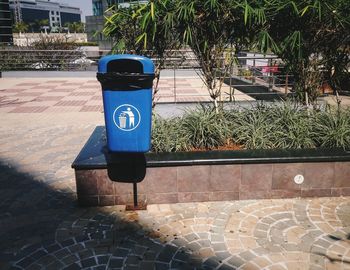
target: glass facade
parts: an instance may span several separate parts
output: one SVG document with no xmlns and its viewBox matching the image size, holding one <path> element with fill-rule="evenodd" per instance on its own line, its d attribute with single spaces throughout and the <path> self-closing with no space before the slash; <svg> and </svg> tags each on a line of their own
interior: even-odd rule
<svg viewBox="0 0 350 270">
<path fill-rule="evenodd" d="M 97 0 L 93 1 L 93 15 L 96 16 L 102 16 L 104 11 L 103 10 L 102 0 Z"/>
<path fill-rule="evenodd" d="M 12 19 L 9 4 L 9 0 L 0 0 L 0 45 L 9 44 L 13 43 L 12 26 Z"/>
</svg>

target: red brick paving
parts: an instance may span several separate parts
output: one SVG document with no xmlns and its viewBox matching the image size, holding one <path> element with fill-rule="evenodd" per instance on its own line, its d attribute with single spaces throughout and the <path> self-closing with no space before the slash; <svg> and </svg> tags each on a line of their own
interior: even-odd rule
<svg viewBox="0 0 350 270">
<path fill-rule="evenodd" d="M 86 105 L 82 107 L 80 111 L 81 112 L 92 112 L 101 111 L 99 112 L 103 111 L 103 106 L 101 105 L 88 106 Z"/>
<path fill-rule="evenodd" d="M 4 113 L 36 113 L 43 112 L 47 113 L 60 111 L 69 112 L 100 112 L 103 110 L 102 97 L 102 93 L 100 85 L 96 80 L 81 80 L 77 81 L 73 79 L 50 79 L 46 80 L 41 77 L 36 83 L 35 80 L 24 82 L 19 79 L 18 83 L 3 89 L 0 88 L 0 100 L 9 102 L 0 102 L 0 109 L 7 107 L 11 110 L 0 110 Z M 177 95 L 175 101 L 174 92 L 174 82 L 173 78 L 163 78 L 159 84 L 159 89 L 156 100 L 159 102 L 188 102 L 193 101 L 195 102 L 208 100 L 206 92 L 199 86 L 195 83 L 198 79 L 194 78 L 181 78 L 181 82 L 176 84 Z"/>
<path fill-rule="evenodd" d="M 59 83 L 59 84 L 67 82 L 67 80 L 48 80 L 50 81 L 46 81 L 46 83 Z"/>
<path fill-rule="evenodd" d="M 62 99 L 63 98 L 65 97 L 63 96 L 41 96 L 37 98 L 36 97 L 35 101 L 58 101 Z"/>
<path fill-rule="evenodd" d="M 74 92 L 70 94 L 68 95 L 70 96 L 93 96 L 94 94 L 94 92 Z"/>
<path fill-rule="evenodd" d="M 31 86 L 38 85 L 41 83 L 19 83 L 21 84 L 17 84 L 17 86 Z"/>
<path fill-rule="evenodd" d="M 21 106 L 9 112 L 12 113 L 39 113 L 43 112 L 50 107 L 42 106 L 31 106 L 25 107 L 27 106 Z"/>
<path fill-rule="evenodd" d="M 0 92 L 21 92 L 27 90 L 25 89 L 2 89 L 4 90 L 0 90 Z"/>
<path fill-rule="evenodd" d="M 61 101 L 55 104 L 54 106 L 82 106 L 88 101 L 84 101 L 70 100 L 64 100 L 66 101 Z"/>
<path fill-rule="evenodd" d="M 72 92 L 72 89 L 71 88 L 61 89 L 55 88 L 57 89 L 52 89 L 48 91 L 50 92 Z"/>
</svg>

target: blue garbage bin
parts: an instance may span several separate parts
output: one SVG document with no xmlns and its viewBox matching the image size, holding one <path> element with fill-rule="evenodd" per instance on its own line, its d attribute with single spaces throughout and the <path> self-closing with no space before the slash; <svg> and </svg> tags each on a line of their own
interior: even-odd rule
<svg viewBox="0 0 350 270">
<path fill-rule="evenodd" d="M 101 84 L 103 93 L 103 100 L 108 149 L 112 152 L 146 152 L 150 150 L 151 136 L 152 95 L 152 88 L 154 76 L 154 63 L 148 58 L 135 55 L 110 55 L 100 59 L 98 67 L 97 77 Z"/>
</svg>

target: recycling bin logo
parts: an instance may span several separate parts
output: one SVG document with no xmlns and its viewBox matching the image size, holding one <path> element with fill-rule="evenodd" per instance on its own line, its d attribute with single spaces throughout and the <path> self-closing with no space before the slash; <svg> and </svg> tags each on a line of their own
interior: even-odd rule
<svg viewBox="0 0 350 270">
<path fill-rule="evenodd" d="M 136 129 L 139 125 L 141 120 L 141 116 L 139 111 L 135 106 L 128 104 L 123 104 L 116 108 L 113 114 L 113 120 L 115 124 L 120 130 L 127 131 L 131 131 Z"/>
</svg>

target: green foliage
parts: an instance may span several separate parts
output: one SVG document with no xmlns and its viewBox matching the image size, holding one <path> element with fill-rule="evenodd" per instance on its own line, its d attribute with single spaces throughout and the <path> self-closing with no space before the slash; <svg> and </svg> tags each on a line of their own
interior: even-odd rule
<svg viewBox="0 0 350 270">
<path fill-rule="evenodd" d="M 116 41 L 114 45 L 114 50 L 124 50 L 128 52 L 134 51 L 137 54 L 143 54 L 144 50 L 144 45 L 136 41 L 141 34 L 140 25 L 141 24 L 140 17 L 137 12 L 141 6 L 139 5 L 130 5 L 130 7 L 116 9 L 113 7 L 106 12 L 108 12 L 105 17 L 106 21 L 104 26 L 103 33 L 105 36 L 113 38 Z"/>
<path fill-rule="evenodd" d="M 229 128 L 228 123 L 225 118 L 225 114 L 220 110 L 218 114 L 211 106 L 204 106 L 192 111 L 187 111 L 180 121 L 181 125 L 180 129 L 185 135 L 187 139 L 189 148 L 199 148 L 212 149 L 225 144 L 229 140 L 230 136 L 230 132 Z"/>
<path fill-rule="evenodd" d="M 171 119 L 171 121 L 163 119 L 156 115 L 153 118 L 152 142 L 152 152 L 166 152 L 185 151 L 186 147 L 187 138 L 181 133 L 180 124 L 180 118 L 175 118 Z"/>
<path fill-rule="evenodd" d="M 307 104 L 309 100 L 312 104 L 316 99 L 319 86 L 325 80 L 330 82 L 334 89 L 340 90 L 340 81 L 344 74 L 348 75 L 350 34 L 350 2 L 346 0 L 304 0 L 300 1 L 282 0 L 274 1 L 264 1 L 263 6 L 266 12 L 266 22 L 262 25 L 262 29 L 257 40 L 260 48 L 265 51 L 270 48 L 275 53 L 284 61 L 286 67 L 293 76 L 295 81 L 294 90 L 299 94 L 299 98 Z"/>
<path fill-rule="evenodd" d="M 313 148 L 316 146 L 315 142 L 311 139 L 312 127 L 313 122 L 314 124 L 314 119 L 312 116 L 312 112 L 305 110 L 301 109 L 295 104 L 290 103 L 286 103 L 281 106 L 273 106 L 268 110 L 269 120 L 273 126 L 273 130 L 272 134 L 276 137 L 273 139 L 275 148 Z"/>
<path fill-rule="evenodd" d="M 67 42 L 64 38 L 60 36 L 44 35 L 40 35 L 40 37 L 37 41 L 33 42 L 31 46 L 35 49 L 38 50 L 75 50 L 78 46 L 76 43 L 72 42 Z"/>
<path fill-rule="evenodd" d="M 82 22 L 75 22 L 71 23 L 66 23 L 65 26 L 66 27 L 68 28 L 70 32 L 77 33 L 85 33 L 85 24 Z"/>
<path fill-rule="evenodd" d="M 193 1 L 181 0 L 177 0 L 175 9 L 176 13 L 176 28 L 182 38 L 182 42 L 190 47 L 197 57 L 201 70 L 202 79 L 206 86 L 210 96 L 213 100 L 217 110 L 217 100 L 221 93 L 221 89 L 223 81 L 235 60 L 233 56 L 236 50 L 243 46 L 249 39 L 249 28 L 246 24 L 244 18 L 244 10 L 239 2 L 227 0 L 197 0 Z M 246 19 L 251 19 L 247 14 Z"/>
<path fill-rule="evenodd" d="M 245 110 L 241 112 L 235 112 L 235 115 L 231 121 L 232 132 L 233 140 L 249 149 L 267 149 L 274 148 L 274 135 L 272 131 L 273 124 L 269 118 L 268 108 L 262 107 L 258 107 L 254 110 Z"/>
<path fill-rule="evenodd" d="M 313 128 L 313 138 L 317 143 L 321 147 L 325 147 L 330 148 L 335 147 L 350 148 L 350 110 L 340 110 L 334 111 L 319 112 L 316 117 L 317 121 L 314 121 Z"/>
<path fill-rule="evenodd" d="M 18 22 L 14 24 L 13 27 L 13 32 L 16 33 L 24 33 L 28 31 L 29 27 L 29 25 L 23 22 Z"/>
<path fill-rule="evenodd" d="M 164 119 L 156 117 L 153 123 L 152 140 L 152 152 L 186 151 L 196 149 L 204 149 L 213 150 L 232 142 L 239 144 L 246 149 L 293 149 L 323 147 L 331 148 L 336 147 L 350 150 L 350 110 L 328 110 L 324 111 L 306 110 L 296 104 L 286 103 L 266 106 L 261 105 L 248 109 L 241 109 L 221 110 L 217 114 L 212 106 L 202 106 L 192 111 L 188 111 L 180 118 Z"/>
<path fill-rule="evenodd" d="M 105 27 L 103 33 L 107 36 L 116 39 L 115 48 L 147 55 L 158 58 L 160 64 L 158 68 L 162 68 L 166 56 L 165 51 L 174 49 L 181 45 L 190 47 L 197 57 L 200 66 L 202 78 L 217 108 L 217 100 L 220 95 L 223 79 L 234 62 L 234 55 L 242 49 L 258 49 L 264 53 L 271 51 L 279 56 L 284 62 L 289 73 L 293 75 L 294 83 L 294 90 L 301 101 L 306 104 L 315 102 L 319 88 L 323 81 L 328 81 L 334 89 L 340 91 L 349 76 L 350 48 L 350 0 L 275 0 L 271 1 L 251 0 L 154 0 L 147 3 L 132 5 L 128 8 L 119 8 L 115 6 L 107 11 Z"/>
<path fill-rule="evenodd" d="M 77 47 L 86 46 L 98 46 L 98 43 L 96 42 L 75 42 L 75 45 L 79 46 Z"/>
</svg>

